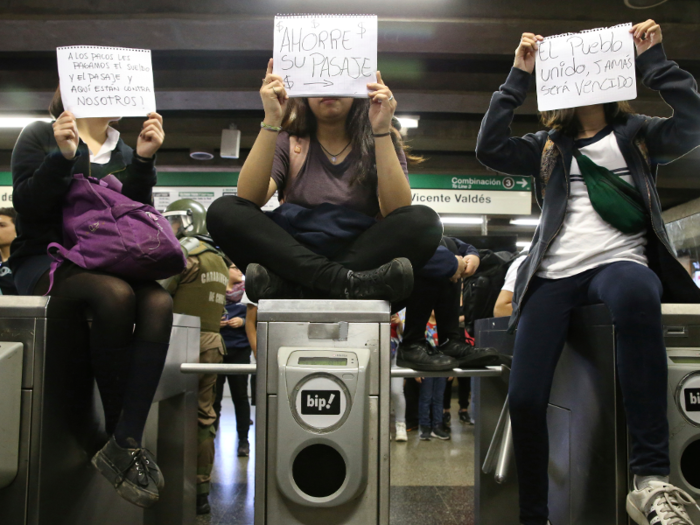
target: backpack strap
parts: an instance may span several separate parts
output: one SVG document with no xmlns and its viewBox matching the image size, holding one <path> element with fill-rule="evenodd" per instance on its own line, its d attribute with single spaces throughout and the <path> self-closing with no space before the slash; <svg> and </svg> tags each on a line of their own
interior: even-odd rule
<svg viewBox="0 0 700 525">
<path fill-rule="evenodd" d="M 310 144 L 310 137 L 301 137 L 290 135 L 289 138 L 289 163 L 288 178 L 285 185 L 285 190 L 288 191 L 294 183 L 305 162 L 308 155 Z"/>
</svg>

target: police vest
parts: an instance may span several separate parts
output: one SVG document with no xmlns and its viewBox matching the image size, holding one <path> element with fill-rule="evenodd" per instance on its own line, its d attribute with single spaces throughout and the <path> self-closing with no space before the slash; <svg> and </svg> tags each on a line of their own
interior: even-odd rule
<svg viewBox="0 0 700 525">
<path fill-rule="evenodd" d="M 200 317 L 201 331 L 220 333 L 220 320 L 225 309 L 226 291 L 229 277 L 227 265 L 221 255 L 213 248 L 200 241 L 200 247 L 189 253 L 189 257 L 197 257 L 199 261 L 199 270 L 193 281 L 180 284 L 174 294 L 174 312 Z"/>
</svg>

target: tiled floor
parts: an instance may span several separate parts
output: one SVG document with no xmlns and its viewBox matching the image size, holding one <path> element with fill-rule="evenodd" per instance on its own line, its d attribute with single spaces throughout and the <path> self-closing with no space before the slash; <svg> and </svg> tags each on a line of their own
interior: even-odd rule
<svg viewBox="0 0 700 525">
<path fill-rule="evenodd" d="M 419 441 L 417 432 L 410 432 L 408 443 L 391 443 L 391 525 L 473 525 L 474 495 L 473 427 L 452 421 L 452 441 L 433 440 L 426 442 Z M 236 455 L 237 448 L 234 411 L 230 398 L 225 398 L 221 426 L 216 442 L 217 453 L 210 498 L 212 514 L 197 518 L 197 525 L 253 525 L 254 479 L 254 429 L 251 428 L 251 457 L 239 459 Z M 455 420 L 458 407 L 454 399 L 452 411 Z"/>
</svg>

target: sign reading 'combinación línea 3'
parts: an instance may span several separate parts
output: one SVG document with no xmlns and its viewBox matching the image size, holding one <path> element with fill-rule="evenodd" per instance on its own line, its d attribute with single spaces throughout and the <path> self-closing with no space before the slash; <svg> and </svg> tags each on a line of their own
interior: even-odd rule
<svg viewBox="0 0 700 525">
<path fill-rule="evenodd" d="M 479 176 L 425 175 L 409 175 L 412 192 L 412 204 L 426 205 L 439 213 L 464 214 L 526 215 L 531 214 L 531 183 L 529 177 L 513 176 Z"/>
</svg>

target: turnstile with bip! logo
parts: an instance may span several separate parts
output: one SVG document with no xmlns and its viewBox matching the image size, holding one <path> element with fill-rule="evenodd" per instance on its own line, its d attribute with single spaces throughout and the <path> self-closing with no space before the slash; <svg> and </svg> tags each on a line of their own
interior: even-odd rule
<svg viewBox="0 0 700 525">
<path fill-rule="evenodd" d="M 261 301 L 258 313 L 258 373 L 256 397 L 256 476 L 255 525 L 331 525 L 338 524 L 387 525 L 389 520 L 389 438 L 380 434 L 389 430 L 390 311 L 389 304 L 382 301 L 296 300 Z"/>
</svg>

